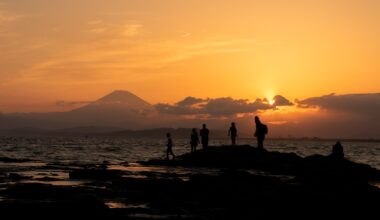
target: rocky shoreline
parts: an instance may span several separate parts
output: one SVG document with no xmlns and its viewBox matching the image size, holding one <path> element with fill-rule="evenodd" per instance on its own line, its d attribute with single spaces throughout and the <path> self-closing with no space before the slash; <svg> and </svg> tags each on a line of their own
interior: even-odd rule
<svg viewBox="0 0 380 220">
<path fill-rule="evenodd" d="M 1 188 L 0 193 L 0 212 L 2 216 L 47 218 L 52 216 L 121 219 L 234 219 L 301 218 L 347 217 L 358 216 L 365 219 L 377 213 L 377 208 L 380 197 L 380 189 L 368 183 L 380 180 L 380 171 L 364 164 L 355 163 L 346 159 L 338 159 L 327 156 L 315 155 L 303 158 L 293 153 L 270 152 L 249 146 L 218 146 L 180 156 L 174 161 L 156 159 L 140 163 L 147 170 L 135 172 L 112 168 L 106 163 L 91 167 L 67 167 L 69 181 L 83 181 L 81 185 L 56 186 L 48 183 L 55 178 L 45 177 L 44 184 L 25 180 L 29 177 L 12 173 L 0 173 Z M 205 173 L 192 173 L 184 175 L 174 170 L 180 169 L 205 170 L 214 169 L 219 172 Z M 149 167 L 153 170 L 158 167 L 169 172 L 159 172 L 149 171 Z M 6 161 L 15 161 L 11 159 L 2 158 Z M 49 167 L 58 167 L 56 164 Z"/>
</svg>

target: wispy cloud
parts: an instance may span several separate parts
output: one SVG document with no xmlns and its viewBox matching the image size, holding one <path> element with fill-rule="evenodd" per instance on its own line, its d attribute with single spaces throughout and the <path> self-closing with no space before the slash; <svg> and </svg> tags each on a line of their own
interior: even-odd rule
<svg viewBox="0 0 380 220">
<path fill-rule="evenodd" d="M 12 41 L 14 36 L 14 33 L 10 32 L 8 28 L 9 25 L 16 21 L 20 20 L 24 16 L 20 14 L 16 14 L 9 11 L 5 9 L 4 5 L 1 4 L 1 1 L 0 4 L 0 37 L 3 38 L 11 39 L 10 41 Z M 1 40 L 5 43 L 7 41 L 3 40 Z M 3 42 L 0 42 L 0 46 L 2 43 Z M 9 39 L 7 43 L 9 44 L 9 43 Z"/>
<path fill-rule="evenodd" d="M 59 100 L 55 102 L 55 105 L 59 107 L 75 107 L 84 105 L 92 103 L 91 101 L 71 101 Z"/>
<path fill-rule="evenodd" d="M 106 27 L 97 27 L 95 28 L 91 28 L 93 29 L 86 30 L 86 32 L 93 33 L 98 33 L 96 34 L 104 33 L 109 29 Z"/>
<path fill-rule="evenodd" d="M 101 19 L 97 19 L 99 20 L 92 20 L 87 22 L 88 25 L 96 25 L 104 23 L 103 22 L 103 20 Z"/>
<path fill-rule="evenodd" d="M 107 23 L 102 20 L 92 20 L 94 21 L 90 21 L 86 24 L 89 26 L 87 30 L 85 30 L 85 32 L 97 34 L 101 34 L 105 33 L 121 37 L 133 37 L 138 35 L 142 32 L 139 31 L 143 28 L 143 25 L 137 22 L 126 22 L 123 24 L 121 24 Z"/>
<path fill-rule="evenodd" d="M 181 37 L 186 38 L 191 36 L 191 33 L 185 33 L 181 35 Z"/>
<path fill-rule="evenodd" d="M 135 36 L 139 34 L 139 31 L 142 27 L 142 25 L 138 24 L 127 24 L 123 27 L 124 29 L 123 33 L 122 31 L 123 36 L 130 37 Z"/>
<path fill-rule="evenodd" d="M 1 8 L 1 4 L 0 7 L 0 26 L 6 24 L 6 23 L 14 21 L 19 19 L 23 16 L 21 15 L 19 15 L 13 14 L 6 10 Z"/>
<path fill-rule="evenodd" d="M 235 53 L 241 53 L 255 50 L 256 41 L 252 39 L 241 39 L 221 38 L 207 39 L 191 42 L 179 39 L 173 40 L 148 40 L 144 37 L 133 38 L 142 33 L 144 27 L 138 23 L 129 23 L 117 26 L 108 24 L 93 22 L 96 25 L 90 25 L 92 29 L 88 30 L 88 32 L 107 35 L 107 36 L 83 45 L 72 47 L 34 65 L 29 72 L 37 77 L 39 75 L 44 78 L 50 74 L 56 75 L 63 71 L 65 76 L 74 77 L 77 81 L 80 74 L 93 74 L 100 78 L 104 72 L 109 80 L 111 74 L 124 74 L 130 72 L 135 72 L 137 69 L 153 71 L 159 69 L 199 56 L 218 54 Z M 91 78 L 90 75 L 87 79 Z"/>
</svg>

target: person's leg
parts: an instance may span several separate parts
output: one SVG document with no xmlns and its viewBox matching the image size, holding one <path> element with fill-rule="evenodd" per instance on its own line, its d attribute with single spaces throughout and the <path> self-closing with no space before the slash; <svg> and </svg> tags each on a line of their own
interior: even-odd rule
<svg viewBox="0 0 380 220">
<path fill-rule="evenodd" d="M 259 149 L 263 149 L 263 139 L 261 138 L 257 138 L 258 143 L 258 147 Z"/>
<path fill-rule="evenodd" d="M 264 150 L 264 145 L 265 135 L 262 139 L 262 147 Z"/>
<path fill-rule="evenodd" d="M 169 160 L 169 150 L 168 148 L 166 152 L 167 160 Z"/>
</svg>

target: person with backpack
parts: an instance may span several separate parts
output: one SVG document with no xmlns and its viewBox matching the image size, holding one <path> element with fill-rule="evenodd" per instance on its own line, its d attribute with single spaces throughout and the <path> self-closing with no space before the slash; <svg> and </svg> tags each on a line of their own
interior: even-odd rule
<svg viewBox="0 0 380 220">
<path fill-rule="evenodd" d="M 258 147 L 258 149 L 264 149 L 264 144 L 265 136 L 268 132 L 268 127 L 260 121 L 259 117 L 257 116 L 255 116 L 256 131 L 255 131 L 254 135 L 257 139 Z"/>
</svg>

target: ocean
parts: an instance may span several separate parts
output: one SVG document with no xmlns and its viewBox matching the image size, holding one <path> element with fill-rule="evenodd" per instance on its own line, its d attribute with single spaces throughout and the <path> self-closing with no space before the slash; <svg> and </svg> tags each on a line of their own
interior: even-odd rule
<svg viewBox="0 0 380 220">
<path fill-rule="evenodd" d="M 84 180 L 74 180 L 69 178 L 70 170 L 98 166 L 106 162 L 108 169 L 120 170 L 124 172 L 124 177 L 143 178 L 151 177 L 160 178 L 167 178 L 173 176 L 187 181 L 192 174 L 205 174 L 212 175 L 222 173 L 223 169 L 169 167 L 149 166 L 142 165 L 138 162 L 156 158 L 165 158 L 165 139 L 139 139 L 95 137 L 0 137 L 0 177 L 5 181 L 0 184 L 0 191 L 16 183 L 40 183 L 58 186 L 66 186 L 79 187 L 89 183 Z M 293 152 L 301 156 L 306 156 L 316 154 L 326 155 L 330 154 L 332 146 L 336 142 L 330 141 L 298 140 L 266 140 L 265 147 L 268 151 Z M 380 142 L 363 142 L 355 141 L 353 142 L 342 142 L 346 158 L 356 162 L 368 164 L 380 170 Z M 179 155 L 190 152 L 189 140 L 174 138 L 174 154 Z M 229 139 L 215 139 L 210 142 L 211 146 L 229 145 Z M 112 199 L 105 203 L 111 208 L 123 208 L 124 204 Z M 240 139 L 237 144 L 257 145 L 254 139 Z M 264 172 L 256 170 L 246 170 L 251 173 L 268 175 Z M 7 199 L 0 196 L 0 201 Z M 380 183 L 373 183 L 379 187 Z"/>
<path fill-rule="evenodd" d="M 0 189 L 16 182 L 33 183 L 41 183 L 55 185 L 77 186 L 86 184 L 83 180 L 77 181 L 69 178 L 69 171 L 73 169 L 90 168 L 105 164 L 110 169 L 121 170 L 131 177 L 145 178 L 150 175 L 159 176 L 167 176 L 173 173 L 185 180 L 191 175 L 197 173 L 213 175 L 224 171 L 219 169 L 183 168 L 154 167 L 141 165 L 139 161 L 166 157 L 165 139 L 143 139 L 94 137 L 0 137 L 0 177 L 7 180 L 0 184 Z M 334 141 L 297 140 L 266 140 L 265 147 L 268 151 L 293 152 L 303 157 L 315 154 L 329 155 Z M 342 142 L 346 158 L 356 162 L 368 164 L 380 170 L 380 142 L 355 142 Z M 180 155 L 190 151 L 189 140 L 174 138 L 174 154 Z M 211 146 L 229 145 L 230 139 L 215 139 L 210 141 Z M 256 146 L 255 139 L 240 139 L 237 144 L 241 145 L 246 144 Z M 251 170 L 248 172 L 261 173 L 263 171 Z"/>
<path fill-rule="evenodd" d="M 5 157 L 15 159 L 27 159 L 35 162 L 47 164 L 70 164 L 89 165 L 100 164 L 106 161 L 111 164 L 122 164 L 147 160 L 155 158 L 165 158 L 165 139 L 143 139 L 92 137 L 0 137 L 0 157 Z M 303 157 L 315 154 L 328 155 L 335 141 L 305 140 L 266 140 L 265 147 L 268 151 L 293 152 Z M 342 142 L 344 149 L 346 158 L 356 162 L 368 164 L 380 170 L 380 142 L 375 142 L 353 141 L 351 142 Z M 174 154 L 179 155 L 190 152 L 190 147 L 189 140 L 174 138 Z M 210 140 L 210 146 L 217 146 L 230 144 L 228 139 Z M 239 145 L 248 144 L 253 146 L 257 145 L 254 139 L 242 139 L 237 141 Z M 198 148 L 202 148 L 199 144 Z"/>
</svg>

